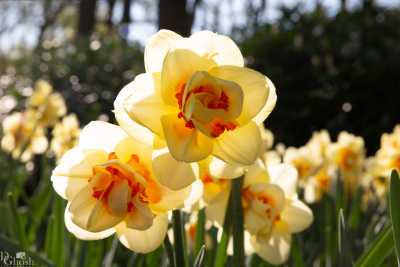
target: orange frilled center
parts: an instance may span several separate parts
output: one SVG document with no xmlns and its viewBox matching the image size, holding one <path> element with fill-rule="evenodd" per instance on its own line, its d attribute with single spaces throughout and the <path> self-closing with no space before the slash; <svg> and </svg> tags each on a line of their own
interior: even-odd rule
<svg viewBox="0 0 400 267">
<path fill-rule="evenodd" d="M 351 149 L 347 148 L 343 148 L 339 150 L 337 157 L 337 163 L 340 167 L 341 169 L 345 171 L 349 171 L 353 169 L 357 161 L 357 154 L 352 151 Z"/>
<path fill-rule="evenodd" d="M 251 204 L 252 201 L 257 200 L 264 204 L 264 208 L 265 207 L 263 211 L 269 220 L 275 221 L 279 221 L 280 219 L 280 215 L 276 213 L 275 208 L 276 210 L 276 204 L 273 198 L 271 197 L 267 194 L 263 192 L 256 192 L 252 191 L 249 187 L 244 187 L 242 190 L 242 204 L 244 209 L 244 213 L 245 211 L 250 208 Z"/>
<path fill-rule="evenodd" d="M 203 102 L 201 103 L 209 109 L 219 109 L 227 111 L 229 108 L 229 97 L 223 90 L 219 96 L 214 94 L 214 90 L 209 86 L 199 86 L 189 92 L 186 96 L 185 101 L 189 99 L 191 96 L 202 93 L 207 93 L 215 96 L 211 101 Z M 214 118 L 211 122 L 211 134 L 213 137 L 217 137 L 222 134 L 226 130 L 233 130 L 238 126 L 233 122 L 229 121 L 225 122 L 220 118 Z M 183 102 L 184 91 L 187 84 L 183 83 L 176 88 L 176 92 L 175 97 L 177 100 L 180 111 L 178 114 L 178 118 L 185 120 L 185 127 L 192 129 L 195 128 L 193 121 L 185 118 L 183 108 Z"/>
<path fill-rule="evenodd" d="M 135 177 L 135 173 L 122 168 L 120 164 L 115 163 L 107 164 L 106 167 L 102 166 L 95 166 L 93 169 L 93 177 L 88 180 L 90 181 L 95 177 L 99 177 L 92 189 L 92 196 L 97 199 L 102 201 L 107 206 L 109 195 L 115 185 L 121 182 L 126 181 L 130 189 L 130 200 L 127 204 L 127 211 L 130 212 L 136 208 L 132 200 L 136 197 L 142 202 L 147 204 L 152 203 L 158 203 L 161 199 L 161 190 L 156 182 L 152 178 L 151 180 L 150 172 L 145 165 L 141 163 L 138 155 L 132 154 L 129 160 L 125 164 L 129 165 L 134 171 L 145 179 L 145 184 L 138 181 Z M 107 158 L 111 161 L 119 159 L 113 151 Z"/>
</svg>

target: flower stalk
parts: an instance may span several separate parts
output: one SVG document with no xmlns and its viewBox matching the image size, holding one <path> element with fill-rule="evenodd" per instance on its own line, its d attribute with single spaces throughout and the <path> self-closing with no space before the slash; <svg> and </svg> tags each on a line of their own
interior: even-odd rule
<svg viewBox="0 0 400 267">
<path fill-rule="evenodd" d="M 243 177 L 239 177 L 241 178 L 234 179 L 232 183 L 232 214 L 233 220 L 232 224 L 233 244 L 233 266 L 245 266 L 244 263 L 244 227 L 243 212 L 243 208 L 241 198 L 241 192 L 243 181 Z"/>
<path fill-rule="evenodd" d="M 188 260 L 186 252 L 185 242 L 185 238 L 183 225 L 182 214 L 180 210 L 174 210 L 172 215 L 173 225 L 174 239 L 175 261 L 176 266 L 188 267 Z"/>
</svg>

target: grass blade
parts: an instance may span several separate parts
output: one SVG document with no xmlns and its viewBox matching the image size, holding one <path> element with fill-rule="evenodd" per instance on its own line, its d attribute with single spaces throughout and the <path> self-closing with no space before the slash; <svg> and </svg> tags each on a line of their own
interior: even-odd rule
<svg viewBox="0 0 400 267">
<path fill-rule="evenodd" d="M 299 246 L 299 243 L 297 238 L 294 238 L 292 244 L 291 252 L 294 264 L 297 267 L 304 267 L 306 266 L 302 255 L 301 250 Z"/>
<path fill-rule="evenodd" d="M 398 174 L 394 169 L 391 174 L 390 182 L 389 201 L 389 206 L 391 222 L 393 231 L 394 245 L 397 257 L 397 260 L 400 265 L 400 179 Z"/>
<path fill-rule="evenodd" d="M 27 250 L 28 246 L 28 242 L 26 236 L 26 235 L 22 221 L 20 216 L 18 213 L 18 208 L 16 204 L 16 202 L 12 193 L 9 193 L 8 196 L 9 209 L 11 213 L 13 221 L 13 225 L 15 233 L 16 233 L 21 247 L 25 250 Z"/>
<path fill-rule="evenodd" d="M 203 245 L 200 250 L 196 257 L 195 261 L 194 262 L 193 267 L 200 267 L 204 266 L 205 252 L 206 252 L 205 247 L 205 245 Z"/>
<path fill-rule="evenodd" d="M 352 262 L 351 249 L 349 246 L 349 241 L 347 237 L 348 235 L 346 231 L 345 225 L 345 221 L 343 213 L 343 209 L 339 209 L 338 224 L 338 243 L 339 261 L 339 265 L 342 266 L 352 266 L 353 264 Z"/>
<path fill-rule="evenodd" d="M 374 241 L 370 244 L 357 261 L 355 265 L 357 267 L 373 267 L 380 266 L 385 259 L 392 253 L 394 244 L 393 239 L 392 228 L 390 225 L 385 227 Z"/>
</svg>

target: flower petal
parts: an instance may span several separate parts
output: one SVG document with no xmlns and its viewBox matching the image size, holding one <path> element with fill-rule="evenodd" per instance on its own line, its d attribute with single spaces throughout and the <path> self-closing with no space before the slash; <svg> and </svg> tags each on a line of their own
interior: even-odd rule
<svg viewBox="0 0 400 267">
<path fill-rule="evenodd" d="M 216 156 L 229 163 L 236 164 L 249 165 L 253 164 L 258 156 L 258 151 L 261 144 L 261 138 L 260 131 L 257 125 L 253 122 L 249 122 L 249 123 L 241 127 L 235 129 L 231 131 L 225 131 L 220 137 L 216 138 L 216 142 L 214 146 L 213 154 Z"/>
<path fill-rule="evenodd" d="M 183 189 L 179 190 L 171 190 L 165 186 L 159 185 L 159 187 L 161 191 L 161 199 L 157 203 L 153 203 L 149 204 L 150 209 L 154 212 L 161 213 L 169 211 L 173 209 L 180 208 L 182 207 L 189 196 L 191 192 L 191 186 L 189 186 Z"/>
<path fill-rule="evenodd" d="M 101 121 L 93 121 L 86 125 L 82 130 L 79 140 L 79 147 L 84 150 L 92 150 L 96 149 L 99 150 L 103 150 L 109 153 L 114 151 L 117 144 L 127 137 L 127 135 L 119 126 L 109 123 Z"/>
<path fill-rule="evenodd" d="M 155 93 L 155 88 L 153 77 L 152 75 L 144 73 L 136 76 L 135 80 L 130 83 L 123 88 L 119 93 L 114 103 L 114 112 L 119 125 L 131 136 L 140 141 L 151 146 L 153 142 L 153 133 L 147 128 L 139 122 L 132 119 L 128 113 L 132 105 Z"/>
<path fill-rule="evenodd" d="M 92 175 L 94 166 L 104 163 L 107 159 L 107 155 L 103 150 L 97 151 L 92 150 L 84 152 L 77 148 L 73 148 L 65 153 L 61 159 L 58 166 L 53 170 L 51 179 L 53 187 L 58 194 L 65 199 L 72 200 L 78 192 L 88 184 L 88 180 Z"/>
<path fill-rule="evenodd" d="M 198 54 L 202 56 L 208 55 L 210 57 L 219 65 L 232 65 L 242 67 L 244 64 L 244 60 L 239 48 L 229 37 L 222 35 L 217 34 L 210 31 L 200 31 L 190 36 L 186 42 L 186 46 L 190 49 L 194 51 Z M 178 41 L 178 47 L 180 44 Z"/>
<path fill-rule="evenodd" d="M 177 41 L 183 38 L 178 34 L 172 31 L 163 29 L 159 31 L 151 37 L 146 45 L 144 55 L 144 59 L 146 72 L 160 72 L 162 68 L 163 61 L 168 51 L 174 48 Z"/>
<path fill-rule="evenodd" d="M 265 184 L 269 182 L 269 176 L 267 171 L 261 160 L 257 160 L 254 164 L 249 167 L 245 175 L 243 186 L 244 187 L 257 184 Z"/>
<path fill-rule="evenodd" d="M 216 157 L 211 156 L 208 170 L 211 175 L 218 178 L 229 179 L 233 179 L 238 177 L 242 175 L 245 171 L 245 166 L 238 164 L 229 164 Z"/>
<path fill-rule="evenodd" d="M 111 213 L 115 216 L 124 216 L 127 214 L 128 208 L 128 203 L 130 199 L 131 193 L 131 191 L 128 185 L 128 181 L 127 180 L 123 180 L 123 181 L 115 183 L 110 191 L 107 199 L 107 203 Z"/>
<path fill-rule="evenodd" d="M 106 208 L 102 201 L 98 200 L 92 196 L 92 187 L 93 186 L 89 185 L 84 188 L 74 197 L 69 208 L 69 212 L 71 213 L 71 220 L 79 227 L 91 232 L 101 232 L 110 228 L 118 224 L 124 218 L 117 216 L 113 216 Z"/>
<path fill-rule="evenodd" d="M 151 227 L 153 223 L 154 216 L 149 207 L 138 199 L 139 198 L 135 198 L 133 203 L 134 207 L 133 209 L 125 219 L 126 227 L 132 229 L 141 230 L 145 230 Z"/>
<path fill-rule="evenodd" d="M 155 176 L 158 181 L 165 186 L 173 190 L 179 190 L 184 188 L 188 186 L 194 182 L 198 176 L 198 166 L 195 164 L 191 164 L 184 162 L 178 161 L 173 158 L 169 152 L 167 148 L 156 151 L 153 155 L 153 161 L 152 165 Z"/>
<path fill-rule="evenodd" d="M 243 100 L 243 105 L 242 112 L 238 119 L 237 119 L 239 123 L 243 124 L 247 122 L 252 119 L 260 113 L 268 102 L 269 97 L 274 94 L 270 94 L 271 90 L 268 82 L 268 78 L 260 73 L 251 69 L 232 66 L 219 66 L 210 70 L 210 74 L 217 77 L 221 79 L 228 80 L 234 82 L 240 86 L 243 92 L 244 99 Z"/>
<path fill-rule="evenodd" d="M 313 214 L 310 208 L 302 202 L 298 200 L 293 200 L 288 203 L 285 208 L 281 214 L 281 220 L 285 221 L 288 225 L 291 233 L 295 233 L 303 231 L 311 225 L 313 221 Z"/>
<path fill-rule="evenodd" d="M 160 246 L 164 239 L 168 228 L 168 218 L 166 214 L 161 214 L 156 217 L 151 227 L 143 231 L 139 230 L 135 230 L 131 228 L 128 228 L 125 222 L 123 222 L 116 226 L 116 231 L 119 239 L 122 244 L 129 249 L 138 253 L 148 253 L 156 249 Z"/>
<path fill-rule="evenodd" d="M 198 71 L 207 71 L 216 65 L 214 61 L 208 58 L 200 56 L 193 52 L 189 50 L 182 49 L 179 49 L 168 52 L 165 58 L 161 74 L 161 94 L 163 99 L 165 103 L 170 105 L 177 106 L 178 102 L 176 96 L 177 91 L 184 86 L 193 74 Z"/>
<path fill-rule="evenodd" d="M 217 224 L 217 226 L 222 227 L 224 223 L 225 215 L 226 210 L 227 208 L 229 197 L 229 191 L 224 191 L 215 198 L 213 200 L 211 203 L 206 203 L 208 204 L 206 207 L 205 211 L 207 219 L 211 220 Z"/>
<path fill-rule="evenodd" d="M 166 115 L 161 118 L 161 120 L 163 127 L 166 141 L 171 154 L 176 160 L 180 161 L 191 162 L 198 161 L 205 158 L 212 153 L 213 145 L 212 139 L 204 135 L 195 129 L 192 129 L 185 126 L 185 122 L 183 119 L 179 119 L 176 115 Z"/>
<path fill-rule="evenodd" d="M 291 236 L 289 233 L 285 234 L 281 234 L 273 231 L 270 237 L 266 238 L 258 236 L 252 236 L 251 241 L 254 249 L 258 256 L 259 256 L 266 261 L 272 264 L 278 265 L 283 263 L 288 260 L 291 244 Z"/>
<path fill-rule="evenodd" d="M 297 180 L 298 182 L 297 175 L 297 171 L 292 165 L 288 164 L 274 164 L 268 166 L 268 171 L 270 178 L 270 182 L 279 186 L 285 193 L 285 197 L 290 199 L 293 198 L 297 197 Z"/>
<path fill-rule="evenodd" d="M 276 104 L 277 100 L 276 88 L 275 87 L 271 80 L 267 78 L 268 88 L 269 86 L 269 91 L 268 98 L 266 103 L 259 113 L 253 118 L 253 121 L 258 124 L 260 124 L 264 122 L 264 121 L 269 115 L 273 110 Z"/>
<path fill-rule="evenodd" d="M 115 233 L 114 227 L 101 232 L 90 232 L 85 230 L 81 228 L 77 225 L 71 220 L 71 214 L 69 210 L 70 203 L 68 203 L 66 208 L 65 211 L 64 217 L 65 225 L 68 231 L 73 234 L 76 238 L 83 240 L 97 240 L 106 238 L 110 236 Z"/>
</svg>

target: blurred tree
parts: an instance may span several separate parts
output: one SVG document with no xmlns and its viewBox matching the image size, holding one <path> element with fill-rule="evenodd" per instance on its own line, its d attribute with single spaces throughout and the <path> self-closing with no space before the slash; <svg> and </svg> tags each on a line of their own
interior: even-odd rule
<svg viewBox="0 0 400 267">
<path fill-rule="evenodd" d="M 159 29 L 167 29 L 172 30 L 184 36 L 189 36 L 194 22 L 196 8 L 200 4 L 201 0 L 194 0 L 190 8 L 187 0 L 159 0 L 158 9 L 158 23 Z"/>
<path fill-rule="evenodd" d="M 97 0 L 82 0 L 80 1 L 79 2 L 79 11 L 78 30 L 78 34 L 81 36 L 89 36 L 94 31 L 96 20 L 96 10 Z"/>
<path fill-rule="evenodd" d="M 400 85 L 400 77 L 398 73 L 400 66 L 400 32 L 398 26 L 400 22 L 400 11 L 396 9 L 388 10 L 372 4 L 366 10 L 365 5 L 358 9 L 341 12 L 332 17 L 327 15 L 322 7 L 309 12 L 302 12 L 300 7 L 282 9 L 282 16 L 275 24 L 267 23 L 255 34 L 244 41 L 242 46 L 250 66 L 268 75 L 277 86 L 278 100 L 276 109 L 266 123 L 276 134 L 277 140 L 289 145 L 302 145 L 310 136 L 312 131 L 322 128 L 326 128 L 335 135 L 341 130 L 347 130 L 365 137 L 370 154 L 379 146 L 379 138 L 382 132 L 390 131 L 400 119 L 400 106 L 396 101 Z"/>
</svg>

